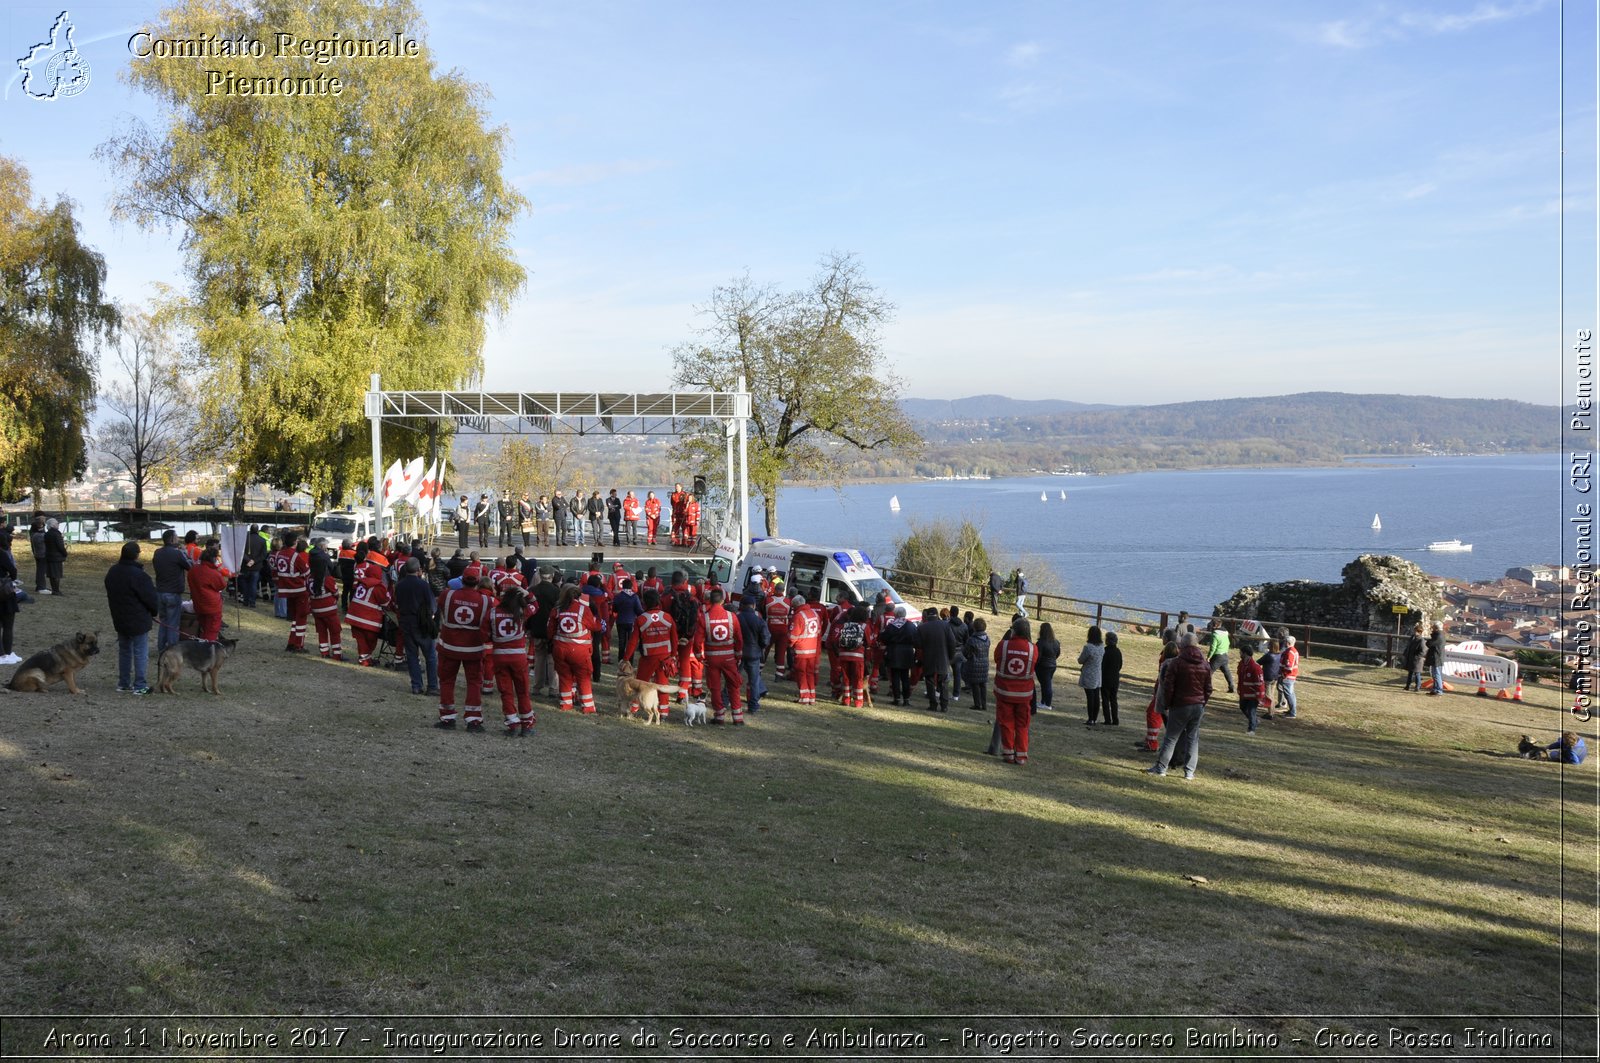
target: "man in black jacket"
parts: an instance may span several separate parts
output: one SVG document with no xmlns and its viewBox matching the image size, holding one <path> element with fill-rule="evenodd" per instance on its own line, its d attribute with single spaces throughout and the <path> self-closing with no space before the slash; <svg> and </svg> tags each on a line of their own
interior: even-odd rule
<svg viewBox="0 0 1600 1063">
<path fill-rule="evenodd" d="M 245 540 L 242 562 L 237 582 L 243 605 L 251 609 L 255 606 L 258 594 L 259 580 L 266 563 L 267 555 L 266 543 L 259 533 L 259 526 L 251 525 Z"/>
<path fill-rule="evenodd" d="M 435 639 L 421 632 L 419 622 L 422 617 L 434 617 L 436 601 L 431 584 L 423 577 L 421 563 L 414 557 L 404 562 L 401 578 L 396 582 L 394 595 L 399 627 L 404 634 L 405 658 L 410 677 L 411 690 L 414 695 L 437 695 L 439 691 L 438 669 Z M 424 677 L 424 660 L 427 672 Z"/>
<path fill-rule="evenodd" d="M 157 597 L 161 628 L 157 642 L 157 655 L 179 641 L 183 599 L 187 590 L 187 573 L 193 564 L 186 551 L 178 544 L 176 533 L 169 528 L 162 536 L 162 546 L 155 551 L 153 558 L 155 573 L 154 589 Z"/>
<path fill-rule="evenodd" d="M 64 570 L 64 563 L 67 557 L 67 547 L 57 521 L 53 518 L 46 521 L 45 544 L 45 559 L 51 594 L 58 596 L 62 594 L 60 586 Z"/>
<path fill-rule="evenodd" d="M 1003 587 L 1003 581 L 996 571 L 991 569 L 988 579 L 989 598 L 991 607 L 991 615 L 998 616 L 997 601 L 998 595 Z"/>
<path fill-rule="evenodd" d="M 499 521 L 499 532 L 498 545 L 504 547 L 512 544 L 513 516 L 515 509 L 515 504 L 507 490 L 501 490 L 497 505 L 497 513 Z"/>
<path fill-rule="evenodd" d="M 473 514 L 474 523 L 477 524 L 479 548 L 486 548 L 488 544 L 488 531 L 493 518 L 493 505 L 490 500 L 488 494 L 485 492 L 481 494 Z"/>
<path fill-rule="evenodd" d="M 949 700 L 949 672 L 956 649 L 955 637 L 946 621 L 940 619 L 935 608 L 930 607 L 925 610 L 917 635 L 926 694 L 929 702 L 929 711 L 948 712 Z"/>
<path fill-rule="evenodd" d="M 134 540 L 123 544 L 119 561 L 109 569 L 104 582 L 113 625 L 118 637 L 118 691 L 142 696 L 151 692 L 147 682 L 149 643 L 148 635 L 159 606 L 154 583 L 139 561 L 140 544 Z"/>
</svg>

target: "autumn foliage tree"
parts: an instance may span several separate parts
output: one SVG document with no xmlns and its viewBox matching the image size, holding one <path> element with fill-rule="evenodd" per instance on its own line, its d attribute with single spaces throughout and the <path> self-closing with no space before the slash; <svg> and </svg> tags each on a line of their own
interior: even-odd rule
<svg viewBox="0 0 1600 1063">
<path fill-rule="evenodd" d="M 715 290 L 702 315 L 709 320 L 696 339 L 673 350 L 675 386 L 731 392 L 742 376 L 753 397 L 749 450 L 751 488 L 764 505 L 766 535 L 779 535 L 778 490 L 786 474 L 840 481 L 844 456 L 859 451 L 917 449 L 922 440 L 898 405 L 901 386 L 881 346 L 881 330 L 894 309 L 864 275 L 855 256 L 835 253 L 823 258 L 820 270 L 808 287 L 791 293 L 753 283 L 747 274 Z M 674 458 L 682 465 L 721 481 L 725 444 L 720 424 L 679 443 Z"/>
<path fill-rule="evenodd" d="M 87 458 L 86 431 L 95 396 L 95 350 L 115 334 L 119 315 L 102 293 L 107 271 L 103 257 L 80 241 L 72 203 L 63 197 L 50 206 L 33 203 L 29 172 L 20 163 L 0 155 L 0 498 L 16 498 L 30 488 L 56 487 L 84 473 Z"/>
<path fill-rule="evenodd" d="M 526 278 L 509 245 L 510 226 L 527 202 L 501 174 L 506 131 L 487 125 L 483 89 L 454 71 L 436 71 L 420 16 L 407 0 L 186 0 L 164 11 L 148 31 L 156 38 L 332 39 L 410 38 L 422 43 L 416 57 L 319 59 L 301 54 L 229 57 L 228 64 L 239 78 L 340 78 L 343 92 L 286 96 L 209 92 L 203 64 L 181 59 L 133 58 L 127 78 L 164 108 L 155 128 L 136 121 L 100 148 L 124 181 L 114 210 L 142 227 L 176 229 L 188 257 L 190 319 L 204 361 L 201 414 L 208 435 L 238 470 L 234 504 L 251 478 L 288 490 L 306 487 L 321 501 L 369 481 L 370 445 L 362 398 L 375 371 L 388 389 L 457 389 L 480 375 L 487 314 L 504 311 Z M 385 449 L 414 447 L 414 439 L 393 427 Z"/>
</svg>

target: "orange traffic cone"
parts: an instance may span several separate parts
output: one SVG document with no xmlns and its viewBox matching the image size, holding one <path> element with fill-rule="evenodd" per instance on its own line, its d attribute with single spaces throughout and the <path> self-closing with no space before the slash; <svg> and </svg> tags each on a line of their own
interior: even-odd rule
<svg viewBox="0 0 1600 1063">
<path fill-rule="evenodd" d="M 1489 697 L 1486 684 L 1486 674 L 1484 670 L 1479 668 L 1479 684 L 1476 696 L 1485 698 Z"/>
<path fill-rule="evenodd" d="M 1511 700 L 1515 702 L 1523 702 L 1523 693 L 1522 682 L 1519 673 L 1517 680 L 1514 693 Z"/>
</svg>

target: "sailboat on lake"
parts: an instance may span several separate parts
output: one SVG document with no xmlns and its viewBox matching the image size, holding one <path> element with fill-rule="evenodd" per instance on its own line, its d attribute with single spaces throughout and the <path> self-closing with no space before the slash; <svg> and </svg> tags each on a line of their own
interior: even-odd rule
<svg viewBox="0 0 1600 1063">
<path fill-rule="evenodd" d="M 1374 531 L 1378 531 L 1382 529 L 1381 521 L 1378 514 L 1375 513 L 1373 520 L 1371 524 L 1371 529 Z"/>
<path fill-rule="evenodd" d="M 901 506 L 897 494 L 889 499 L 889 507 L 891 511 L 896 513 L 900 512 Z"/>
</svg>

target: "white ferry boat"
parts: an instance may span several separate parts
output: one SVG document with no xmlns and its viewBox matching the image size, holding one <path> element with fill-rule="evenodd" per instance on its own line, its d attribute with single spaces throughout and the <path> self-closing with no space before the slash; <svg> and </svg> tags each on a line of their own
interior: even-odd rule
<svg viewBox="0 0 1600 1063">
<path fill-rule="evenodd" d="M 1472 550 L 1472 544 L 1465 544 L 1457 539 L 1430 542 L 1426 547 L 1427 550 L 1437 552 L 1467 552 Z"/>
</svg>

